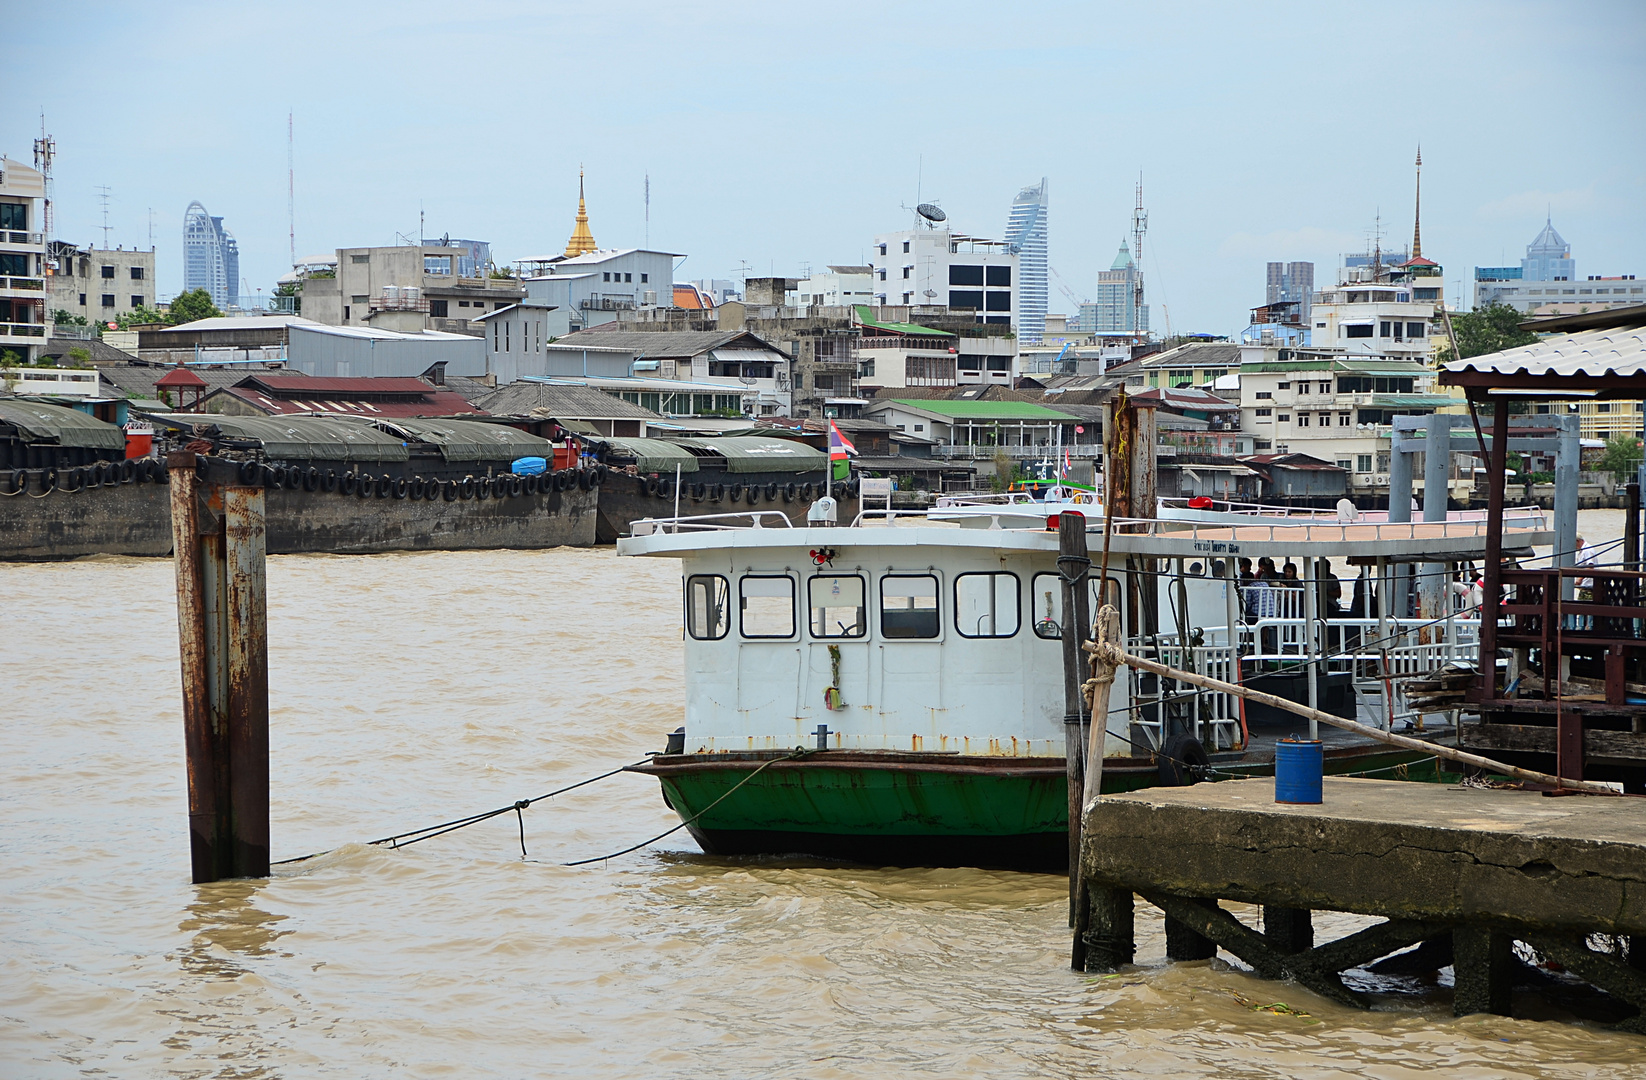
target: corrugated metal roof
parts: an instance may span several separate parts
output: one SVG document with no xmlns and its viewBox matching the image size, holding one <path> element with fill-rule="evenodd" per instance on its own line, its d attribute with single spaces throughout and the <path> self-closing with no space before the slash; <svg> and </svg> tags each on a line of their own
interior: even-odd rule
<svg viewBox="0 0 1646 1080">
<path fill-rule="evenodd" d="M 553 345 L 557 350 L 587 347 L 619 348 L 633 353 L 636 358 L 691 358 L 736 342 L 743 348 L 767 349 L 782 356 L 781 350 L 748 331 L 739 330 L 717 331 L 653 331 L 609 330 L 593 327 L 559 338 Z"/>
<path fill-rule="evenodd" d="M 399 430 L 418 440 L 435 444 L 447 461 L 482 461 L 511 460 L 526 456 L 552 456 L 553 444 L 547 440 L 506 425 L 458 419 L 398 418 L 381 422 L 386 426 Z"/>
<path fill-rule="evenodd" d="M 883 400 L 893 404 L 929 412 L 942 416 L 959 419 L 1056 420 L 1075 420 L 1079 417 L 1030 402 L 992 400 L 966 401 L 935 399 L 911 399 L 896 398 Z M 877 406 L 884 402 L 876 401 Z"/>
<path fill-rule="evenodd" d="M 188 432 L 195 426 L 215 426 L 226 435 L 259 440 L 269 458 L 299 460 L 336 460 L 354 462 L 408 461 L 409 452 L 403 440 L 351 418 L 337 417 L 256 417 L 209 414 L 174 413 L 152 418 L 159 424 Z"/>
<path fill-rule="evenodd" d="M 13 425 L 34 441 L 55 443 L 60 446 L 99 449 L 120 449 L 126 446 L 125 433 L 121 428 L 71 408 L 11 398 L 0 399 L 0 421 Z"/>
<path fill-rule="evenodd" d="M 1404 394 L 1373 394 L 1371 402 L 1372 407 L 1416 407 L 1439 408 L 1457 404 L 1458 400 L 1446 395 Z"/>
<path fill-rule="evenodd" d="M 211 408 L 217 393 L 228 394 L 272 415 L 290 415 L 305 414 L 358 416 L 363 418 L 445 416 L 482 413 L 459 394 L 426 387 L 423 394 L 416 396 L 407 395 L 396 400 L 368 401 L 337 397 L 323 397 L 273 396 L 261 387 L 228 387 L 206 398 L 207 408 Z"/>
<path fill-rule="evenodd" d="M 501 386 L 474 401 L 475 406 L 495 415 L 523 416 L 539 409 L 558 420 L 624 419 L 655 420 L 662 418 L 658 414 L 611 394 L 585 386 L 555 384 L 532 381 L 518 381 Z"/>
<path fill-rule="evenodd" d="M 1507 375 L 1516 374 L 1596 377 L 1646 375 L 1646 328 L 1608 328 L 1552 337 L 1521 347 L 1446 363 L 1443 370 L 1447 372 L 1477 371 Z"/>
<path fill-rule="evenodd" d="M 823 470 L 828 466 L 828 454 L 797 440 L 749 436 L 702 438 L 680 440 L 683 445 L 700 447 L 721 455 L 726 459 L 728 471 L 734 473 L 775 472 L 803 472 Z"/>
<path fill-rule="evenodd" d="M 954 334 L 913 323 L 876 320 L 870 314 L 871 308 L 866 305 L 853 305 L 856 311 L 857 319 L 861 326 L 865 328 L 912 336 L 926 336 L 946 338 L 956 338 Z"/>
</svg>

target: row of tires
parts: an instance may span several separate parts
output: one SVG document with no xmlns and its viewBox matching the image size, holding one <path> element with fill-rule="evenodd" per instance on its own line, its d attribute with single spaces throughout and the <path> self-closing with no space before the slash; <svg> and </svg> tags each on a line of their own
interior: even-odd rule
<svg viewBox="0 0 1646 1080">
<path fill-rule="evenodd" d="M 4 494 L 19 494 L 29 486 L 31 474 L 40 476 L 43 491 L 79 492 L 90 488 L 113 487 L 136 483 L 168 483 L 165 464 L 156 458 L 138 458 L 118 461 L 107 461 L 65 469 L 14 469 L 0 475 L 4 477 Z"/>
<path fill-rule="evenodd" d="M 384 498 L 438 501 L 478 500 L 526 497 L 576 490 L 590 491 L 603 483 L 606 469 L 568 469 L 534 475 L 467 476 L 456 479 L 375 475 L 370 472 L 323 470 L 313 466 L 276 465 L 250 461 L 240 465 L 240 480 L 248 484 L 262 483 L 266 488 L 325 492 L 365 498 Z"/>
<path fill-rule="evenodd" d="M 823 494 L 824 486 L 812 482 L 779 484 L 775 482 L 760 484 L 689 483 L 683 480 L 680 484 L 680 495 L 696 501 L 744 503 L 755 506 L 763 501 L 770 503 L 792 503 L 798 500 L 809 502 Z M 659 498 L 674 498 L 674 480 L 666 477 L 637 477 L 637 494 Z M 856 498 L 860 482 L 854 477 L 836 486 L 837 493 L 843 497 Z"/>
</svg>

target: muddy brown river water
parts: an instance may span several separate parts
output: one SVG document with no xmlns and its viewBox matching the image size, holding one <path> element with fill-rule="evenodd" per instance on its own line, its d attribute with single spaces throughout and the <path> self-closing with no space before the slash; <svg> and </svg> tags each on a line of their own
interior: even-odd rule
<svg viewBox="0 0 1646 1080">
<path fill-rule="evenodd" d="M 607 549 L 271 558 L 269 579 L 274 857 L 331 850 L 262 881 L 190 885 L 172 568 L 167 560 L 103 559 L 0 570 L 0 1077 L 845 1077 L 880 1076 L 1127 1077 L 1626 1077 L 1646 1074 L 1646 1040 L 1550 1019 L 1451 1018 L 1446 987 L 1390 986 L 1379 1011 L 1350 1011 L 1219 962 L 1167 966 L 1159 918 L 1139 905 L 1139 968 L 1116 977 L 1089 978 L 1067 970 L 1066 885 L 1061 878 L 967 870 L 892 870 L 704 858 L 683 831 L 646 851 L 578 869 L 556 864 L 620 849 L 675 824 L 651 779 L 621 775 L 527 810 L 525 861 L 512 815 L 399 851 L 363 846 L 369 839 L 533 796 L 658 750 L 683 709 L 677 577 L 672 563 L 620 559 Z"/>
</svg>

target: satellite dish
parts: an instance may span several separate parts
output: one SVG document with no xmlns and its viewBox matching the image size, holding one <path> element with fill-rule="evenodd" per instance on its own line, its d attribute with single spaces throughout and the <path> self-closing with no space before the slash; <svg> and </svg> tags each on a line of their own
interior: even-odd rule
<svg viewBox="0 0 1646 1080">
<path fill-rule="evenodd" d="M 947 217 L 946 212 L 940 207 L 932 203 L 920 203 L 916 208 L 917 214 L 929 221 L 934 223 L 946 221 Z"/>
</svg>

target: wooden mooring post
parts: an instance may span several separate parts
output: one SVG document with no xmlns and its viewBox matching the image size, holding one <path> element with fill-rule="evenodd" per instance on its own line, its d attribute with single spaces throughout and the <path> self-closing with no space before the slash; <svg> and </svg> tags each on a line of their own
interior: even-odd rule
<svg viewBox="0 0 1646 1080">
<path fill-rule="evenodd" d="M 202 883 L 228 878 L 268 876 L 269 869 L 269 770 L 264 489 L 241 482 L 234 463 L 185 451 L 168 455 L 176 573 L 193 882 Z"/>
</svg>

